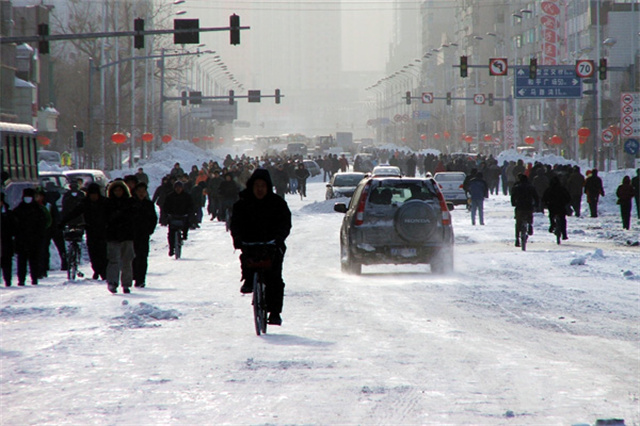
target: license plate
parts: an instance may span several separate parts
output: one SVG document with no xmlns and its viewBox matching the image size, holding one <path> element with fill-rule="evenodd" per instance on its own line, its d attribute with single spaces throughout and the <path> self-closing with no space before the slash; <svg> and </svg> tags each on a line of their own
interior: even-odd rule
<svg viewBox="0 0 640 426">
<path fill-rule="evenodd" d="M 390 253 L 394 256 L 403 257 L 416 257 L 417 255 L 417 250 L 413 248 L 392 248 Z"/>
</svg>

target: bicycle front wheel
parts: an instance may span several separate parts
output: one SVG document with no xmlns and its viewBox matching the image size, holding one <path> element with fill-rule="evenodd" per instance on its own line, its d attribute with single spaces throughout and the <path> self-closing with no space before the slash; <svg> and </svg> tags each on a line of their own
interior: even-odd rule
<svg viewBox="0 0 640 426">
<path fill-rule="evenodd" d="M 256 272 L 253 277 L 253 300 L 254 322 L 256 334 L 260 336 L 262 332 L 266 334 L 267 324 L 267 313 L 265 309 L 263 286 L 259 278 L 259 274 Z"/>
<path fill-rule="evenodd" d="M 174 234 L 174 249 L 175 259 L 180 259 L 181 255 L 182 243 L 182 232 L 179 228 Z"/>
</svg>

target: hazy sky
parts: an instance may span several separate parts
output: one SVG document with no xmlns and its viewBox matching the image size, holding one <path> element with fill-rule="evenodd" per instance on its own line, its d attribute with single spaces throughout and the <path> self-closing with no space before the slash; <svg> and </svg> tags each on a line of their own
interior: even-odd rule
<svg viewBox="0 0 640 426">
<path fill-rule="evenodd" d="M 394 0 L 305 0 L 301 2 L 294 0 L 242 0 L 226 1 L 204 0 L 186 0 L 185 3 L 175 6 L 176 10 L 187 10 L 186 18 L 199 18 L 202 26 L 220 26 L 214 16 L 235 13 L 243 17 L 252 14 L 258 13 L 266 8 L 271 9 L 280 9 L 305 13 L 324 13 L 317 8 L 329 8 L 338 12 L 342 6 L 342 52 L 343 70 L 348 71 L 360 71 L 383 70 L 385 65 L 391 33 Z M 250 19 L 242 19 L 241 25 L 251 25 Z M 285 18 L 281 24 L 286 24 Z"/>
</svg>

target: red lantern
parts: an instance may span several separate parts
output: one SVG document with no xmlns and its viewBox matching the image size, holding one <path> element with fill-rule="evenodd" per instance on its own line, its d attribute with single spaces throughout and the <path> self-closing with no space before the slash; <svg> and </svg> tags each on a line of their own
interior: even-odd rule
<svg viewBox="0 0 640 426">
<path fill-rule="evenodd" d="M 197 143 L 200 142 L 200 138 L 198 137 L 193 137 L 192 140 L 193 143 Z"/>
<path fill-rule="evenodd" d="M 488 142 L 492 140 L 492 136 L 489 134 L 485 134 L 484 137 L 483 136 L 485 142 Z"/>
<path fill-rule="evenodd" d="M 587 139 L 587 137 L 579 137 L 579 144 L 582 145 L 586 143 Z"/>
<path fill-rule="evenodd" d="M 36 139 L 38 140 L 36 141 L 40 143 L 44 146 L 46 146 L 50 145 L 51 142 L 49 138 L 43 135 L 38 135 Z"/>
<path fill-rule="evenodd" d="M 551 140 L 552 144 L 557 145 L 558 145 L 562 144 L 563 140 L 560 136 L 556 135 L 554 135 L 551 138 Z"/>
<path fill-rule="evenodd" d="M 610 125 L 609 128 L 616 136 L 620 135 L 620 130 L 619 126 L 615 125 Z"/>
<path fill-rule="evenodd" d="M 112 134 L 111 139 L 115 144 L 121 144 L 127 141 L 127 137 L 124 133 L 118 132 Z"/>
<path fill-rule="evenodd" d="M 579 129 L 578 128 L 577 134 L 581 137 L 585 138 L 589 137 L 590 133 L 590 129 L 586 128 L 587 127 L 583 127 Z"/>
<path fill-rule="evenodd" d="M 439 133 L 434 133 L 433 138 L 437 140 L 439 140 L 441 136 L 440 135 Z"/>
<path fill-rule="evenodd" d="M 524 140 L 526 144 L 531 145 L 535 143 L 535 138 L 531 136 L 526 136 Z"/>
<path fill-rule="evenodd" d="M 143 133 L 141 137 L 143 142 L 151 142 L 153 139 L 153 135 L 154 134 L 146 132 L 148 133 Z"/>
<path fill-rule="evenodd" d="M 427 137 L 426 134 L 421 134 L 420 137 L 420 139 L 424 141 L 424 139 L 425 141 Z"/>
<path fill-rule="evenodd" d="M 168 134 L 164 134 L 161 139 L 164 144 L 168 143 L 172 141 L 172 136 Z"/>
<path fill-rule="evenodd" d="M 449 139 L 450 138 L 450 134 L 449 132 L 445 130 L 443 134 L 445 139 Z"/>
<path fill-rule="evenodd" d="M 465 136 L 465 141 L 468 143 L 472 143 L 473 141 L 473 137 L 469 135 Z"/>
</svg>

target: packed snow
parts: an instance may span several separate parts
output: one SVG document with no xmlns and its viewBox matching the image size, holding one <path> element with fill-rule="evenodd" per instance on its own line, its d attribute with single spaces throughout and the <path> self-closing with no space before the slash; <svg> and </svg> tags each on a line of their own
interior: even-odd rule
<svg viewBox="0 0 640 426">
<path fill-rule="evenodd" d="M 202 228 L 190 233 L 180 261 L 167 256 L 166 228 L 158 227 L 152 237 L 147 287 L 111 296 L 104 282 L 87 279 L 67 281 L 65 272 L 53 271 L 36 286 L 2 288 L 0 295 L 1 350 L 1 424 L 6 425 L 43 424 L 385 424 L 593 424 L 599 419 L 623 419 L 627 425 L 640 425 L 640 245 L 640 223 L 634 213 L 630 232 L 623 230 L 614 194 L 624 175 L 633 175 L 633 169 L 600 174 L 606 187 L 598 218 L 568 217 L 569 240 L 557 246 L 545 215 L 535 214 L 534 233 L 525 252 L 515 247 L 513 211 L 506 195 L 491 196 L 485 203 L 485 226 L 472 226 L 467 210 L 459 207 L 452 212 L 455 235 L 455 273 L 444 276 L 431 274 L 429 265 L 366 265 L 360 277 L 340 272 L 338 234 L 343 215 L 332 211 L 336 200 L 324 201 L 325 185 L 319 176 L 310 180 L 307 199 L 286 196 L 294 217 L 283 273 L 286 285 L 282 327 L 270 326 L 266 335 L 255 336 L 250 297 L 241 295 L 238 255 L 222 222 L 204 220 Z M 185 142 L 173 143 L 141 164 L 150 177 L 151 191 L 177 161 L 186 169 L 212 159 L 221 161 L 228 150 L 206 152 Z M 109 173 L 112 178 L 131 173 L 125 170 Z M 80 268 L 91 276 L 87 261 Z"/>
</svg>

